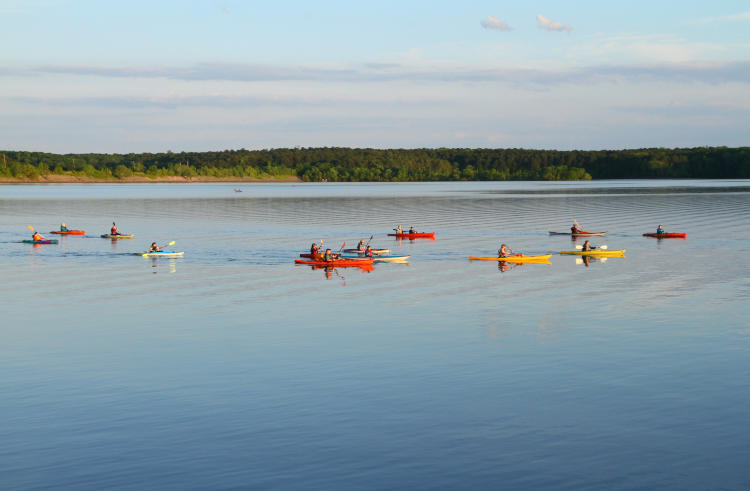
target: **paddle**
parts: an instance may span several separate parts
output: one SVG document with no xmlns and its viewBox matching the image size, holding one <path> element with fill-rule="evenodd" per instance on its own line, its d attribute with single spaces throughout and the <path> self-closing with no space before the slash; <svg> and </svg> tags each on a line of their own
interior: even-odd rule
<svg viewBox="0 0 750 491">
<path fill-rule="evenodd" d="M 593 246 L 593 249 L 591 250 L 596 250 L 598 249 L 605 250 L 609 249 L 607 245 L 601 245 L 599 246 Z M 581 245 L 576 245 L 575 248 L 579 250 L 580 250 L 584 247 Z"/>
<path fill-rule="evenodd" d="M 365 245 L 366 248 L 367 246 L 368 244 L 369 246 L 370 241 L 373 239 L 374 235 L 371 235 L 371 236 Z"/>
</svg>

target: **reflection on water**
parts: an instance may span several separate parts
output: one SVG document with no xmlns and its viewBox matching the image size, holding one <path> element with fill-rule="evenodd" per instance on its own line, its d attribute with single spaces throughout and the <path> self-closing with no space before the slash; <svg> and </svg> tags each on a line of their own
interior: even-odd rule
<svg viewBox="0 0 750 491">
<path fill-rule="evenodd" d="M 603 488 L 743 488 L 749 479 L 746 463 L 750 432 L 745 423 L 750 341 L 747 330 L 750 227 L 750 183 L 743 181 L 625 181 L 582 183 L 489 183 L 242 185 L 243 193 L 232 193 L 233 183 L 200 185 L 0 186 L 0 306 L 0 389 L 2 408 L 0 473 L 5 488 L 123 488 L 146 482 L 158 488 L 498 488 Z M 368 268 L 293 267 L 293 260 L 321 239 L 330 247 L 373 235 L 371 246 L 410 256 L 408 267 L 382 262 Z M 574 218 L 589 228 L 610 231 L 592 243 L 629 251 L 627 259 L 559 256 L 582 241 L 547 233 L 566 229 Z M 31 222 L 43 230 L 58 226 L 62 217 L 91 234 L 40 247 L 22 243 Z M 553 254 L 548 265 L 470 262 L 466 256 L 495 256 L 499 242 L 530 255 Z M 436 232 L 436 240 L 394 240 L 386 235 L 399 222 Z M 141 258 L 140 254 L 152 243 L 174 242 L 185 258 Z M 687 240 L 654 240 L 640 236 L 661 223 L 669 230 L 689 233 Z M 126 224 L 133 241 L 103 241 L 113 222 Z"/>
</svg>

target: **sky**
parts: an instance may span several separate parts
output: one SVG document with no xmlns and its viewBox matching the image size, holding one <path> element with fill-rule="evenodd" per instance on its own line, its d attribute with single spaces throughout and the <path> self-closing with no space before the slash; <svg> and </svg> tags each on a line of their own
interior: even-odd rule
<svg viewBox="0 0 750 491">
<path fill-rule="evenodd" d="M 114 153 L 336 146 L 378 148 L 523 148 L 573 150 L 750 145 L 750 2 L 742 1 L 506 1 L 292 1 L 258 2 L 229 0 L 175 1 L 0 0 L 0 149 L 71 153 Z"/>
</svg>

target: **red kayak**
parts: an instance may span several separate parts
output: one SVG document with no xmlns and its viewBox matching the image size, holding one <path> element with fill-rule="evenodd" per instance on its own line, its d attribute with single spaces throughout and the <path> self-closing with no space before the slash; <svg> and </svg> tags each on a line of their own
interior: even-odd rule
<svg viewBox="0 0 750 491">
<path fill-rule="evenodd" d="M 304 258 L 313 259 L 314 257 L 320 255 L 318 254 L 314 255 L 310 253 L 302 253 L 301 252 L 300 257 Z M 348 258 L 348 259 L 360 261 L 363 260 L 368 260 L 373 258 L 363 257 L 361 258 L 363 259 L 352 258 Z"/>
<path fill-rule="evenodd" d="M 85 231 L 81 230 L 75 230 L 61 231 L 57 230 L 59 231 L 53 231 L 49 232 L 52 234 L 65 235 L 85 235 Z"/>
<path fill-rule="evenodd" d="M 657 239 L 672 238 L 680 238 L 685 239 L 687 234 L 685 233 L 664 233 L 660 234 L 656 233 L 644 233 L 643 236 L 650 237 L 659 238 Z"/>
<path fill-rule="evenodd" d="M 304 264 L 316 266 L 333 267 L 356 267 L 371 266 L 373 261 L 370 257 L 366 259 L 357 260 L 347 259 L 339 259 L 327 262 L 325 261 L 295 259 L 295 264 Z"/>
<path fill-rule="evenodd" d="M 396 233 L 390 234 L 392 233 L 386 234 L 389 236 L 393 236 L 399 238 L 407 238 L 411 239 L 416 238 L 434 238 L 436 232 L 418 232 L 410 233 L 406 232 L 404 233 Z"/>
</svg>

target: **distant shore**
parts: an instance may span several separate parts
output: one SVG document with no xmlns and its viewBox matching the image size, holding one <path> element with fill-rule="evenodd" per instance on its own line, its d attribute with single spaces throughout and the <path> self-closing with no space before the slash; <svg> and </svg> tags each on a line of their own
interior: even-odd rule
<svg viewBox="0 0 750 491">
<path fill-rule="evenodd" d="M 177 176 L 165 176 L 152 178 L 141 176 L 131 176 L 120 179 L 116 178 L 103 179 L 84 176 L 78 176 L 66 174 L 48 174 L 35 179 L 31 179 L 0 177 L 0 184 L 42 184 L 49 183 L 53 184 L 70 183 L 187 183 L 210 182 L 254 182 L 261 183 L 266 182 L 270 183 L 277 182 L 303 182 L 298 177 L 292 176 L 281 178 L 272 178 L 262 179 L 237 177 L 221 178 L 202 176 L 189 177 Z"/>
</svg>

